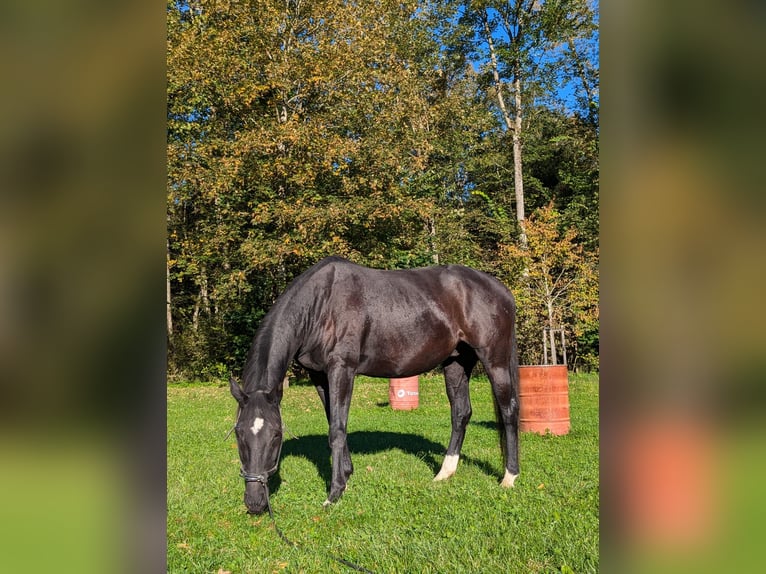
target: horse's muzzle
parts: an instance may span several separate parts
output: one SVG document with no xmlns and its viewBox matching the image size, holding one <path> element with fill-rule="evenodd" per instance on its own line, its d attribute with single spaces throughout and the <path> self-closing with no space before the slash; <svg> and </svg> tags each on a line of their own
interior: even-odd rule
<svg viewBox="0 0 766 574">
<path fill-rule="evenodd" d="M 248 483 L 245 487 L 244 502 L 249 514 L 259 515 L 265 513 L 268 507 L 267 491 L 263 484 L 259 483 Z"/>
<path fill-rule="evenodd" d="M 267 508 L 267 506 L 263 506 L 262 508 L 258 509 L 259 508 L 254 508 L 248 507 L 247 512 L 248 514 L 253 515 L 261 515 L 265 513 Z"/>
</svg>

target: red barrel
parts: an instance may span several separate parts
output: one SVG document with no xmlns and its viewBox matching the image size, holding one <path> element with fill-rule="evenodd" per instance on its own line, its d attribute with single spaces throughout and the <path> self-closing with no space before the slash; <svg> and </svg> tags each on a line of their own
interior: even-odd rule
<svg viewBox="0 0 766 574">
<path fill-rule="evenodd" d="M 549 432 L 554 435 L 563 435 L 568 433 L 570 429 L 570 423 L 567 370 L 566 365 L 542 365 L 538 366 L 519 366 L 520 386 L 519 393 L 520 409 L 519 430 L 523 432 L 535 432 L 539 434 L 545 434 Z"/>
<path fill-rule="evenodd" d="M 402 378 L 394 378 L 390 379 L 389 392 L 389 402 L 393 410 L 409 410 L 416 409 L 419 405 L 419 376 Z"/>
</svg>

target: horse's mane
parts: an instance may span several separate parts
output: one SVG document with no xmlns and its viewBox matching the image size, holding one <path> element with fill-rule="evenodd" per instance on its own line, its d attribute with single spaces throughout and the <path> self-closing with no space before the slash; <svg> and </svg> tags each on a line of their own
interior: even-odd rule
<svg viewBox="0 0 766 574">
<path fill-rule="evenodd" d="M 277 298 L 258 326 L 246 361 L 242 377 L 243 389 L 247 392 L 257 389 L 259 385 L 263 385 L 264 375 L 269 359 L 279 361 L 278 369 L 286 371 L 293 357 L 289 356 L 280 357 L 274 354 L 274 350 L 285 349 L 291 341 L 283 340 L 286 335 L 285 331 L 291 331 L 296 326 L 288 324 L 296 318 L 294 301 L 295 297 L 316 272 L 333 263 L 352 263 L 336 255 L 323 259 L 313 266 L 295 278 L 291 282 L 281 295 Z M 277 326 L 287 328 L 278 333 Z M 280 376 L 280 385 L 284 374 Z"/>
</svg>

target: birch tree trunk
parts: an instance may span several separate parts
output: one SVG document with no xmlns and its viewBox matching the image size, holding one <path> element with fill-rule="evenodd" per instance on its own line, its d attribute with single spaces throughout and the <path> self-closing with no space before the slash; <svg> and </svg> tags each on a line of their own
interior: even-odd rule
<svg viewBox="0 0 766 574">
<path fill-rule="evenodd" d="M 514 100 L 513 117 L 509 111 L 504 97 L 503 86 L 500 75 L 497 52 L 489 24 L 489 16 L 485 10 L 482 17 L 485 36 L 489 48 L 490 61 L 498 104 L 502 117 L 507 129 L 512 135 L 512 147 L 514 171 L 514 185 L 516 208 L 516 218 L 520 228 L 520 242 L 523 248 L 527 246 L 527 239 L 525 228 L 524 195 L 522 165 L 522 111 L 521 82 L 518 64 L 514 65 L 515 70 L 513 82 Z"/>
<path fill-rule="evenodd" d="M 169 341 L 172 340 L 173 330 L 171 296 L 170 260 L 169 241 L 167 244 L 166 267 L 166 320 L 167 336 Z"/>
<path fill-rule="evenodd" d="M 429 220 L 429 228 L 430 244 L 432 255 L 432 260 L 435 266 L 440 264 L 439 253 L 437 249 L 436 242 L 436 229 L 435 218 L 432 216 Z"/>
<path fill-rule="evenodd" d="M 513 136 L 514 185 L 516 205 L 516 214 L 520 229 L 520 242 L 522 247 L 527 247 L 527 239 L 525 223 L 524 192 L 522 166 L 522 142 L 521 138 L 522 128 L 522 114 L 521 85 L 519 74 L 516 74 L 513 82 L 514 88 L 514 100 L 515 110 Z"/>
</svg>

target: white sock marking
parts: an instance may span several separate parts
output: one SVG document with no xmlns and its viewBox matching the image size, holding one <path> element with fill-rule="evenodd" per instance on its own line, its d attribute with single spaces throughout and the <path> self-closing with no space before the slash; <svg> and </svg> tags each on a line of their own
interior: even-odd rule
<svg viewBox="0 0 766 574">
<path fill-rule="evenodd" d="M 255 436 L 260 431 L 264 424 L 264 419 L 263 419 L 259 417 L 255 419 L 253 424 L 250 430 Z"/>
<path fill-rule="evenodd" d="M 500 485 L 505 488 L 510 488 L 514 486 L 515 481 L 518 476 L 517 474 L 513 474 L 506 470 L 505 475 Z"/>
<path fill-rule="evenodd" d="M 439 472 L 434 479 L 434 481 L 439 481 L 444 480 L 450 477 L 455 473 L 458 463 L 459 455 L 446 455 L 441 468 Z"/>
</svg>

